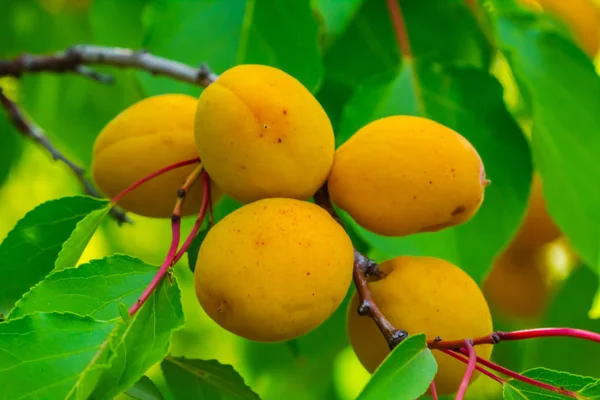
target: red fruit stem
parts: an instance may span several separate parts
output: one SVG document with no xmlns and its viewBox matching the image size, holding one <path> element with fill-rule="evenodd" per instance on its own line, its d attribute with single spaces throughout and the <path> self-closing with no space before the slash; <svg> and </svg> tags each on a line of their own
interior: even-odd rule
<svg viewBox="0 0 600 400">
<path fill-rule="evenodd" d="M 482 365 L 495 371 L 521 381 L 528 384 L 542 388 L 547 390 L 574 398 L 577 398 L 577 393 L 558 387 L 530 378 L 494 363 L 478 356 L 476 358 L 478 363 Z M 463 354 L 468 353 L 464 348 L 459 351 Z"/>
<path fill-rule="evenodd" d="M 582 339 L 600 343 L 600 334 L 593 332 L 572 328 L 563 328 L 551 327 L 549 328 L 538 328 L 508 332 L 497 331 L 489 335 L 473 339 L 472 341 L 473 345 L 492 344 L 496 344 L 502 341 L 507 341 L 522 340 L 546 337 L 570 337 Z M 463 347 L 463 340 L 445 341 L 438 341 L 432 340 L 427 342 L 430 349 L 455 349 Z"/>
<path fill-rule="evenodd" d="M 410 59 L 412 58 L 412 54 L 405 23 L 399 2 L 401 0 L 387 0 L 387 6 L 393 25 L 400 52 L 403 58 Z"/>
<path fill-rule="evenodd" d="M 503 385 L 507 380 L 489 371 L 478 365 L 476 365 L 475 369 L 485 375 Z M 445 349 L 441 349 L 440 351 L 468 365 L 469 360 L 461 355 L 450 350 Z"/>
<path fill-rule="evenodd" d="M 173 218 L 171 223 L 172 225 L 172 239 L 168 254 L 151 282 L 140 297 L 131 307 L 129 311 L 129 315 L 132 316 L 138 311 L 150 296 L 167 273 L 173 262 L 180 239 L 180 219 Z"/>
<path fill-rule="evenodd" d="M 203 200 L 200 212 L 193 226 L 193 227 L 185 241 L 175 256 L 173 260 L 173 264 L 177 263 L 181 257 L 185 254 L 199 230 L 206 215 L 208 210 L 213 207 L 210 206 L 211 202 L 210 199 L 211 195 L 210 186 L 210 180 L 208 175 L 205 171 L 202 173 L 203 187 Z"/>
<path fill-rule="evenodd" d="M 461 382 L 455 398 L 457 400 L 463 400 L 465 396 L 472 376 L 474 371 L 477 364 L 477 356 L 474 347 L 469 340 L 466 339 L 463 341 L 464 345 L 463 350 L 466 350 L 468 357 L 467 368 L 465 371 L 463 379 Z"/>
<path fill-rule="evenodd" d="M 432 399 L 433 400 L 438 400 L 438 396 L 436 387 L 435 383 L 436 382 L 432 380 L 431 384 L 430 385 L 430 391 Z"/>
<path fill-rule="evenodd" d="M 121 192 L 115 196 L 111 199 L 111 203 L 116 204 L 126 195 L 138 187 L 150 180 L 158 176 L 175 169 L 185 166 L 200 162 L 199 158 L 195 158 L 188 160 L 183 161 L 161 168 L 163 169 L 158 170 L 132 184 Z"/>
<path fill-rule="evenodd" d="M 208 193 L 206 192 L 207 182 L 209 182 L 207 174 L 203 171 L 203 167 L 200 163 L 188 176 L 183 184 L 177 192 L 178 197 L 175 205 L 171 219 L 172 233 L 172 238 L 169 250 L 157 273 L 144 291 L 139 299 L 133 304 L 129 310 L 129 315 L 132 316 L 139 310 L 151 295 L 168 272 L 171 266 L 175 264 L 182 256 L 177 254 L 181 254 L 177 251 L 180 242 L 181 228 L 181 211 L 186 195 L 201 174 L 202 174 L 204 182 L 204 196 L 199 218 L 204 218 L 208 202 L 207 195 L 210 196 L 210 186 L 208 183 Z M 200 160 L 195 159 L 172 165 L 166 168 L 175 169 L 174 165 L 182 166 L 194 163 Z M 185 243 L 189 246 L 187 239 Z M 159 176 L 155 172 L 154 176 Z"/>
</svg>

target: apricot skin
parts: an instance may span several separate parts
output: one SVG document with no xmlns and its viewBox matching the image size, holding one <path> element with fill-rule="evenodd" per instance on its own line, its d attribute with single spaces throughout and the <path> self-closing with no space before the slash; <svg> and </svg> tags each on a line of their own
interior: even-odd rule
<svg viewBox="0 0 600 400">
<path fill-rule="evenodd" d="M 542 315 L 546 308 L 551 292 L 551 288 L 544 265 L 540 263 L 543 258 L 536 252 L 525 253 L 512 251 L 506 251 L 497 258 L 483 285 L 483 290 L 487 300 L 492 308 L 507 317 L 527 319 L 537 318 Z"/>
<path fill-rule="evenodd" d="M 517 233 L 510 243 L 510 247 L 511 251 L 530 251 L 558 239 L 561 235 L 559 228 L 554 222 L 547 209 L 542 189 L 542 182 L 540 176 L 536 173 L 533 177 L 526 215 Z"/>
<path fill-rule="evenodd" d="M 326 180 L 332 165 L 334 152 L 334 133 L 329 119 L 323 108 L 310 92 L 295 78 L 276 68 L 258 65 L 239 65 L 228 70 L 206 89 L 199 98 L 195 122 L 195 138 L 198 152 L 208 172 L 221 189 L 236 200 L 245 203 L 268 197 L 283 197 L 308 200 Z"/>
<path fill-rule="evenodd" d="M 403 236 L 420 232 L 431 232 L 460 224 L 470 219 L 478 210 L 483 200 L 486 183 L 483 164 L 476 150 L 466 139 L 454 131 L 432 120 L 411 116 L 393 116 L 380 119 L 368 124 L 359 130 L 337 150 L 328 183 L 329 191 L 332 201 L 351 216 L 359 225 L 375 233 L 386 236 Z"/>
<path fill-rule="evenodd" d="M 353 263 L 353 247 L 350 239 L 341 226 L 323 209 L 311 203 L 293 199 L 271 198 L 257 201 L 244 206 L 233 212 L 211 228 L 200 248 L 195 271 L 195 287 L 199 302 L 207 314 L 223 328 L 241 337 L 255 341 L 270 342 L 289 340 L 311 331 L 327 319 L 341 304 L 351 283 Z"/>
<path fill-rule="evenodd" d="M 400 256 L 380 264 L 380 270 L 387 274 L 383 279 L 370 282 L 369 285 L 374 301 L 392 324 L 397 328 L 406 330 L 410 334 L 425 333 L 429 341 L 439 336 L 444 340 L 456 340 L 479 337 L 490 334 L 493 330 L 491 315 L 486 301 L 475 281 L 461 269 L 444 260 L 431 257 Z M 347 325 L 351 344 L 362 365 L 372 374 L 390 352 L 388 345 L 372 319 L 358 315 L 357 310 L 359 299 L 355 293 L 349 304 Z M 456 392 L 464 375 L 465 365 L 438 350 L 431 350 L 438 364 L 438 370 L 435 379 L 438 394 L 450 394 Z M 476 346 L 477 355 L 486 359 L 491 357 L 492 345 Z M 476 380 L 479 374 L 474 374 L 472 382 Z"/>
<path fill-rule="evenodd" d="M 162 168 L 180 161 L 197 158 L 193 133 L 193 121 L 197 101 L 194 97 L 178 94 L 167 94 L 146 98 L 125 109 L 106 125 L 97 138 L 93 150 L 92 173 L 93 179 L 101 191 L 108 197 L 113 197 L 138 180 Z M 125 196 L 119 203 L 124 209 L 143 216 L 158 218 L 170 217 L 177 199 L 177 190 L 196 166 L 190 165 L 166 173 L 147 182 Z M 182 212 L 184 216 L 197 213 L 201 206 L 203 195 L 202 185 L 198 182 L 187 194 Z M 218 190 L 213 184 L 213 203 L 218 197 Z"/>
</svg>

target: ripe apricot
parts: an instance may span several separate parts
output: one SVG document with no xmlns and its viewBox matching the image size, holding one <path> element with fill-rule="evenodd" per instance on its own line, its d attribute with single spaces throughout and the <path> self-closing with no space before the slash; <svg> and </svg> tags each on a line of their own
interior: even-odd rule
<svg viewBox="0 0 600 400">
<path fill-rule="evenodd" d="M 567 26 L 566 27 L 570 30 L 580 46 L 590 57 L 594 57 L 597 53 L 599 48 L 599 43 L 600 27 L 598 11 L 597 7 L 592 0 L 521 0 L 523 4 L 537 10 L 541 9 L 553 15 Z"/>
<path fill-rule="evenodd" d="M 93 150 L 92 177 L 99 188 L 107 197 L 113 197 L 138 180 L 162 168 L 175 163 L 197 157 L 193 133 L 193 122 L 197 100 L 193 97 L 180 94 L 166 94 L 146 98 L 132 105 L 120 113 L 105 126 L 96 139 Z M 159 218 L 171 216 L 177 198 L 175 193 L 195 166 L 191 165 L 170 171 L 147 182 L 125 196 L 118 204 L 125 209 L 140 215 Z M 203 192 L 202 184 L 197 184 L 188 192 L 181 215 L 190 215 L 198 212 L 202 202 Z M 218 198 L 217 188 L 213 186 L 213 202 Z"/>
<path fill-rule="evenodd" d="M 306 333 L 315 328 L 327 319 L 341 304 L 351 284 L 354 254 L 351 240 L 341 226 L 324 210 L 315 204 L 294 199 L 271 198 L 257 201 L 243 206 L 225 217 L 210 230 L 200 248 L 195 269 L 195 287 L 199 302 L 207 314 L 222 327 L 237 335 L 254 341 L 271 342 L 288 340 Z"/>
<path fill-rule="evenodd" d="M 512 317 L 528 319 L 539 317 L 545 310 L 551 291 L 547 268 L 542 264 L 543 258 L 541 253 L 535 252 L 527 252 L 505 251 L 495 260 L 494 264 L 483 285 L 484 294 L 491 307 L 507 317 Z"/>
<path fill-rule="evenodd" d="M 472 217 L 478 210 L 484 198 L 484 189 L 487 183 L 482 161 L 475 148 L 462 136 L 453 130 L 432 120 L 414 116 L 391 116 L 371 122 L 359 130 L 336 151 L 328 185 L 332 201 L 351 216 L 361 226 L 375 233 L 387 236 L 403 236 L 419 232 L 431 232 L 463 223 Z"/>
<path fill-rule="evenodd" d="M 542 189 L 542 182 L 540 176 L 536 173 L 533 177 L 527 209 L 525 217 L 516 235 L 511 241 L 509 246 L 512 250 L 519 251 L 530 251 L 555 240 L 562 236 L 558 227 L 554 222 L 547 209 Z"/>
<path fill-rule="evenodd" d="M 479 337 L 490 334 L 493 330 L 491 315 L 487 303 L 476 282 L 466 273 L 456 266 L 444 260 L 431 257 L 401 256 L 381 263 L 380 270 L 386 275 L 382 279 L 370 282 L 369 286 L 375 302 L 387 318 L 396 328 L 406 330 L 410 334 L 425 333 L 429 341 L 439 336 L 444 340 L 458 340 Z M 356 293 L 349 304 L 347 325 L 351 344 L 362 365 L 372 374 L 390 352 L 386 341 L 371 318 L 358 315 L 357 310 L 359 299 Z M 437 391 L 441 394 L 449 394 L 457 391 L 465 371 L 464 364 L 437 350 L 431 350 L 438 364 L 438 371 L 435 377 Z M 492 345 L 476 346 L 476 353 L 487 360 L 491 357 Z M 471 382 L 475 381 L 478 375 L 474 375 Z"/>
<path fill-rule="evenodd" d="M 226 71 L 202 93 L 199 99 L 195 120 L 195 137 L 198 153 L 211 177 L 224 192 L 238 201 L 245 203 L 268 197 L 283 197 L 308 200 L 326 180 L 332 165 L 334 152 L 334 133 L 329 118 L 315 97 L 295 78 L 276 68 L 260 65 L 239 65 Z"/>
</svg>

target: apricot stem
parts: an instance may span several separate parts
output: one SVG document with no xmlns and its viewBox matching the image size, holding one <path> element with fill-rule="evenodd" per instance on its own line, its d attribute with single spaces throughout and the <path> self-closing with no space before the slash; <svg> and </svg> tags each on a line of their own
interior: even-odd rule
<svg viewBox="0 0 600 400">
<path fill-rule="evenodd" d="M 463 341 L 464 345 L 463 350 L 467 350 L 468 356 L 467 368 L 462 381 L 461 382 L 455 398 L 457 400 L 463 400 L 465 396 L 472 376 L 474 371 L 477 364 L 477 356 L 473 344 L 467 339 Z"/>
<path fill-rule="evenodd" d="M 472 340 L 473 345 L 492 344 L 496 344 L 502 341 L 524 340 L 529 339 L 547 337 L 570 337 L 582 339 L 600 343 L 600 334 L 593 332 L 572 328 L 551 328 L 538 328 L 508 332 L 497 331 L 489 335 L 473 339 Z M 452 349 L 461 348 L 463 344 L 462 340 L 445 341 L 441 340 L 429 340 L 428 347 L 432 349 Z"/>
<path fill-rule="evenodd" d="M 438 396 L 436 387 L 435 383 L 436 382 L 432 380 L 430 386 L 430 391 L 432 399 L 433 400 L 438 400 Z"/>
<path fill-rule="evenodd" d="M 203 188 L 203 200 L 200 212 L 193 226 L 193 227 L 185 241 L 175 256 L 173 260 L 173 264 L 177 263 L 181 257 L 185 254 L 199 230 L 202 223 L 208 211 L 212 209 L 211 205 L 211 201 L 210 180 L 208 175 L 205 170 L 202 172 Z"/>
<path fill-rule="evenodd" d="M 485 375 L 501 384 L 505 384 L 507 380 L 497 375 L 476 364 L 475 369 Z M 466 364 L 470 361 L 458 353 L 454 352 L 455 351 L 445 349 L 441 349 L 442 352 Z"/>
<path fill-rule="evenodd" d="M 501 366 L 497 364 L 477 356 L 476 359 L 478 363 L 488 368 L 500 373 L 521 381 L 530 385 L 535 386 L 557 393 L 574 398 L 577 398 L 577 394 L 571 391 L 542 382 L 525 376 L 509 369 Z M 468 353 L 464 348 L 461 348 L 459 352 L 463 354 Z M 454 350 L 449 350 L 452 352 L 457 352 Z"/>
<path fill-rule="evenodd" d="M 200 162 L 199 158 L 193 158 L 195 159 L 186 160 L 164 167 L 161 169 L 150 174 L 135 182 L 118 194 L 111 199 L 111 202 L 113 205 L 118 203 L 123 197 L 138 187 L 150 180 L 158 176 L 175 169 L 185 166 Z"/>
<path fill-rule="evenodd" d="M 387 5 L 390 16 L 391 17 L 400 51 L 403 58 L 408 59 L 412 59 L 412 53 L 404 19 L 402 13 L 401 8 L 399 2 L 401 0 L 387 0 Z"/>
<path fill-rule="evenodd" d="M 204 187 L 204 194 L 202 206 L 194 227 L 199 226 L 204 218 L 209 203 L 210 191 L 210 181 L 201 164 L 200 164 L 189 174 L 184 183 L 177 192 L 178 198 L 176 202 L 171 220 L 172 232 L 172 238 L 169 250 L 165 258 L 158 271 L 139 299 L 130 307 L 129 311 L 130 317 L 138 311 L 151 295 L 162 280 L 167 274 L 169 270 L 181 257 L 190 244 L 194 234 L 193 231 L 178 252 L 180 240 L 181 230 L 181 209 L 185 200 L 185 196 L 189 190 L 197 180 L 200 174 L 202 174 Z M 193 160 L 188 160 L 186 165 L 192 163 L 188 161 L 198 162 L 198 158 Z M 168 167 L 173 169 L 173 166 Z"/>
</svg>

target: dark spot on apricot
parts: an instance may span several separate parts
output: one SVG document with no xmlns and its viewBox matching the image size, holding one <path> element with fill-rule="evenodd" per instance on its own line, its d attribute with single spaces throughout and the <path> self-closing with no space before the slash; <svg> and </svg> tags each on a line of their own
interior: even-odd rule
<svg viewBox="0 0 600 400">
<path fill-rule="evenodd" d="M 267 129 L 268 127 L 268 125 L 264 125 L 264 129 Z"/>
<path fill-rule="evenodd" d="M 281 137 L 280 139 L 279 137 L 277 140 L 277 143 L 281 143 L 282 141 Z"/>
<path fill-rule="evenodd" d="M 432 181 L 429 181 L 430 186 L 432 183 Z"/>
<path fill-rule="evenodd" d="M 463 206 L 457 206 L 459 207 L 455 208 L 451 215 L 454 216 L 456 216 L 465 212 L 466 210 L 467 209 Z"/>
<path fill-rule="evenodd" d="M 413 200 L 416 200 L 417 198 L 417 196 L 413 196 Z"/>
<path fill-rule="evenodd" d="M 261 132 L 259 135 L 260 139 L 261 138 L 264 136 Z"/>
<path fill-rule="evenodd" d="M 287 110 L 284 109 L 282 112 L 283 112 L 283 115 L 287 115 Z"/>
<path fill-rule="evenodd" d="M 306 275 L 309 276 L 310 276 L 310 272 L 307 272 Z"/>
</svg>

